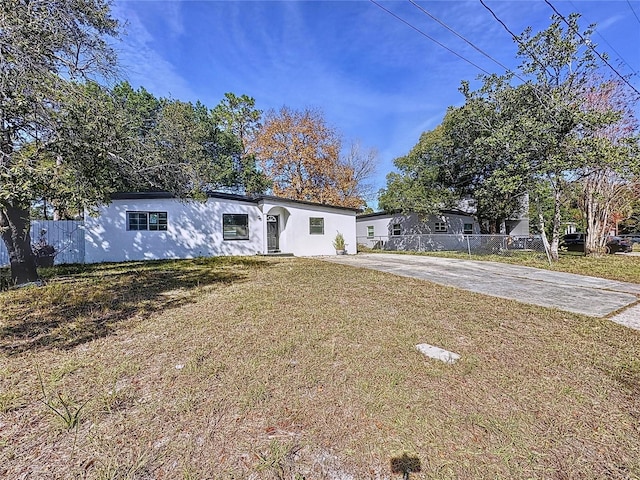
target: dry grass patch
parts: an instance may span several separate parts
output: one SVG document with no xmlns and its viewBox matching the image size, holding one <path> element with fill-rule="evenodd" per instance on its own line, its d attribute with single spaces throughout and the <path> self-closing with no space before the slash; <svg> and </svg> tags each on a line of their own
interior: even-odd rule
<svg viewBox="0 0 640 480">
<path fill-rule="evenodd" d="M 136 290 L 139 300 L 118 304 L 109 294 L 110 270 L 71 273 L 41 289 L 3 293 L 0 380 L 0 476 L 46 478 L 270 478 L 282 479 L 391 478 L 391 467 L 404 455 L 421 463 L 411 478 L 636 478 L 640 473 L 640 333 L 606 321 L 497 299 L 383 273 L 306 259 L 214 259 L 118 267 L 124 285 L 138 284 L 137 278 L 157 280 L 145 299 L 143 282 Z M 34 299 L 59 283 L 75 285 L 74 290 L 98 288 L 93 309 L 77 310 L 66 322 L 96 323 L 95 312 L 119 312 L 107 322 L 110 328 L 78 337 L 66 326 L 62 308 Z M 57 323 L 43 342 L 16 336 L 15 325 L 29 324 L 26 319 L 48 318 L 50 310 Z M 414 346 L 425 341 L 463 355 L 454 366 L 424 358 Z M 57 407 L 80 408 L 78 424 L 70 427 L 45 404 L 48 398 Z M 172 272 L 165 288 L 152 272 Z M 199 276 L 213 280 L 193 284 Z M 123 297 L 127 288 L 114 289 Z"/>
</svg>

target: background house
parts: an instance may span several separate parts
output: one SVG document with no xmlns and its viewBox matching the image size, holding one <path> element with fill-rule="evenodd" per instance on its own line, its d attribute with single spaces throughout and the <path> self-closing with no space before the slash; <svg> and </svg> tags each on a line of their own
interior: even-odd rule
<svg viewBox="0 0 640 480">
<path fill-rule="evenodd" d="M 385 247 L 396 250 L 417 250 L 413 244 L 423 240 L 418 236 L 437 234 L 461 235 L 480 234 L 480 226 L 473 216 L 460 210 L 442 210 L 436 215 L 422 215 L 417 213 L 383 212 L 361 215 L 356 218 L 356 232 L 358 243 L 371 248 L 381 248 Z M 445 241 L 444 235 L 440 240 Z"/>
<path fill-rule="evenodd" d="M 332 242 L 338 230 L 345 236 L 348 253 L 356 253 L 356 211 L 352 209 L 290 200 L 269 196 L 248 197 L 221 193 L 211 193 L 205 201 L 180 200 L 165 192 L 127 193 L 114 195 L 111 203 L 100 208 L 97 216 L 87 216 L 85 223 L 85 263 L 174 258 L 190 258 L 202 256 L 245 255 L 276 253 L 288 253 L 300 256 L 326 255 L 335 254 Z"/>
</svg>

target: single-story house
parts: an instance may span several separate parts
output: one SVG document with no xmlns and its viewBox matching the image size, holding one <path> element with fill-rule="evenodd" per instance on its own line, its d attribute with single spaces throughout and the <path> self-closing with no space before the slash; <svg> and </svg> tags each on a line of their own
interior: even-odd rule
<svg viewBox="0 0 640 480">
<path fill-rule="evenodd" d="M 96 216 L 85 215 L 85 263 L 157 259 L 207 257 L 212 256 L 287 253 L 299 256 L 329 255 L 336 253 L 332 243 L 338 231 L 345 236 L 347 254 L 356 254 L 356 210 L 347 208 L 261 195 L 253 197 L 223 193 L 210 193 L 205 201 L 179 199 L 166 192 L 145 192 L 141 193 L 124 193 L 113 195 L 111 203 L 100 207 Z"/>
<path fill-rule="evenodd" d="M 360 215 L 356 218 L 356 235 L 359 244 L 372 248 L 381 248 L 385 246 L 392 247 L 390 243 L 398 245 L 403 242 L 411 241 L 410 236 L 438 234 L 462 234 L 467 235 L 480 234 L 480 226 L 473 216 L 461 210 L 441 210 L 438 214 L 426 215 L 415 213 L 389 212 L 382 212 Z"/>
</svg>

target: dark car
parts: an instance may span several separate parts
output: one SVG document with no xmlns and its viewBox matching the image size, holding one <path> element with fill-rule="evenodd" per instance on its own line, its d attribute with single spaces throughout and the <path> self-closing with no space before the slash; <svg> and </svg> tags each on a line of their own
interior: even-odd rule
<svg viewBox="0 0 640 480">
<path fill-rule="evenodd" d="M 584 252 L 585 244 L 586 234 L 582 233 L 573 233 L 564 235 L 559 246 L 568 251 Z M 629 241 L 617 236 L 610 236 L 607 238 L 606 249 L 606 253 L 614 253 L 621 252 L 626 253 L 632 251 L 632 242 Z"/>
<path fill-rule="evenodd" d="M 584 252 L 584 248 L 586 235 L 583 233 L 571 233 L 563 236 L 560 243 L 560 248 L 565 249 L 568 251 L 573 251 Z"/>
<path fill-rule="evenodd" d="M 622 237 L 623 239 L 628 241 L 632 243 L 633 244 L 640 243 L 640 233 L 636 233 L 638 234 L 632 234 L 626 235 Z"/>
<path fill-rule="evenodd" d="M 618 236 L 611 236 L 607 238 L 607 243 L 606 245 L 608 253 L 613 253 L 620 252 L 627 253 L 632 251 L 633 242 L 622 238 Z"/>
</svg>

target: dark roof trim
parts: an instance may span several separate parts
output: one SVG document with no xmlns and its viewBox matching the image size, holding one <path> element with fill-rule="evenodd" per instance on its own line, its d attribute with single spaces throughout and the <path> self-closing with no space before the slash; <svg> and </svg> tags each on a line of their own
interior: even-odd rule
<svg viewBox="0 0 640 480">
<path fill-rule="evenodd" d="M 259 201 L 267 201 L 276 203 L 289 203 L 305 205 L 344 210 L 355 212 L 358 212 L 360 209 L 350 207 L 338 206 L 307 201 L 289 199 L 275 196 L 265 195 L 260 195 L 256 197 Z"/>
<path fill-rule="evenodd" d="M 206 197 L 211 198 L 236 201 L 258 204 L 265 201 L 277 203 L 289 203 L 344 210 L 356 212 L 360 209 L 347 207 L 290 199 L 267 195 L 261 195 L 249 196 L 219 192 L 208 192 Z M 111 200 L 138 200 L 161 199 L 176 199 L 180 198 L 170 192 L 156 191 L 151 192 L 122 192 L 111 194 Z"/>
<path fill-rule="evenodd" d="M 413 211 L 403 212 L 400 210 L 396 210 L 394 211 L 388 211 L 376 212 L 368 214 L 358 215 L 356 219 L 362 219 L 397 215 L 408 215 L 415 214 L 420 215 L 422 214 Z M 433 215 L 440 214 L 447 214 L 465 216 L 474 218 L 474 214 L 460 210 L 456 209 L 442 209 Z"/>
<path fill-rule="evenodd" d="M 181 198 L 169 192 L 161 191 L 151 191 L 147 192 L 119 192 L 111 195 L 111 200 L 139 200 L 162 199 L 173 199 L 188 200 L 188 198 Z M 206 195 L 210 198 L 214 198 L 241 201 L 251 203 L 257 203 L 258 199 L 251 197 L 241 195 L 218 192 L 211 192 Z"/>
</svg>

